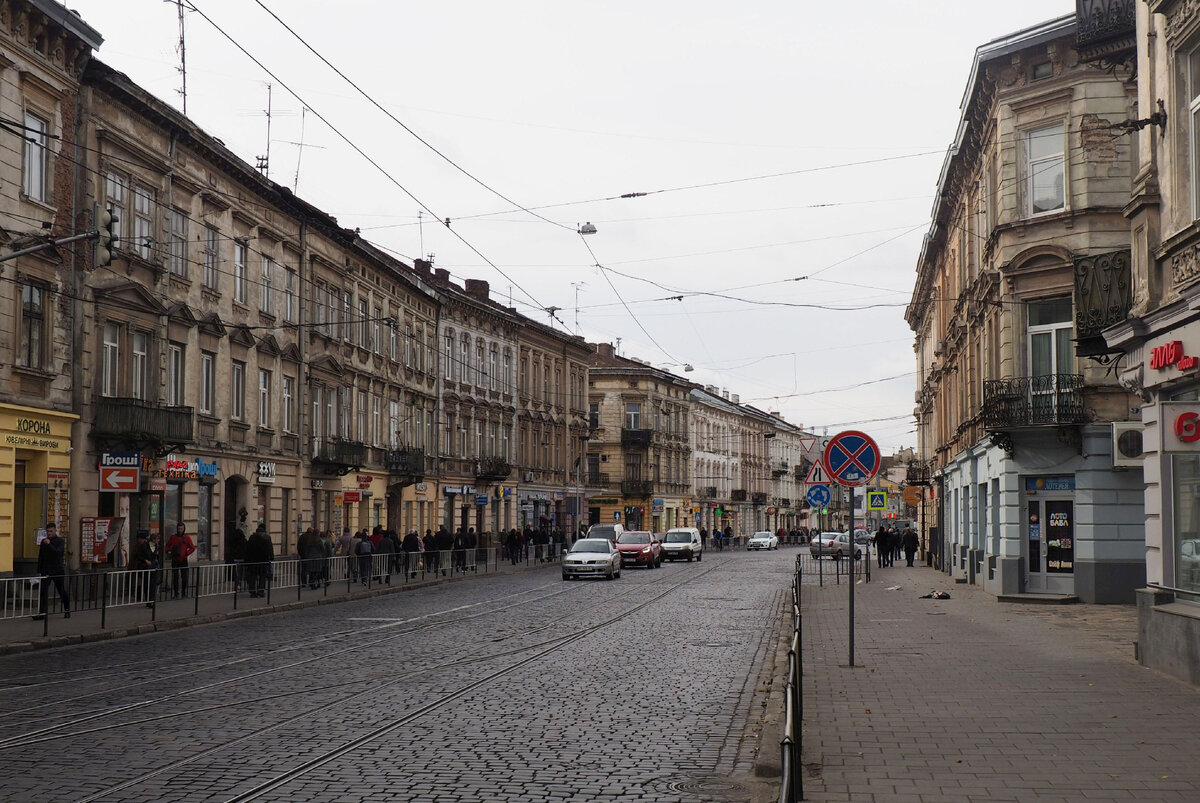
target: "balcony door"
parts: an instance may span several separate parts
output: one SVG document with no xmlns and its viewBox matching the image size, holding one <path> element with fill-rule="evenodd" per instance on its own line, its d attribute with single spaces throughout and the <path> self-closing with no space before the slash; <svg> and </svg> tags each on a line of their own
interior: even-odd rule
<svg viewBox="0 0 1200 803">
<path fill-rule="evenodd" d="M 1073 386 L 1059 382 L 1060 375 L 1075 374 L 1073 338 L 1072 302 L 1069 296 L 1028 302 L 1028 328 L 1027 333 L 1030 385 L 1031 423 L 1055 423 L 1058 419 L 1059 397 Z"/>
</svg>

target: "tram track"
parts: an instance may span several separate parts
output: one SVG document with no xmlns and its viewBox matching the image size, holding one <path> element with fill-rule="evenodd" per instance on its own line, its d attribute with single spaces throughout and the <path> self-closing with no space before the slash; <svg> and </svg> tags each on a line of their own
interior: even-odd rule
<svg viewBox="0 0 1200 803">
<path fill-rule="evenodd" d="M 605 597 L 599 604 L 610 604 L 648 589 L 657 591 L 651 597 L 637 602 L 600 621 L 542 641 L 481 655 L 477 651 L 453 656 L 444 651 L 424 666 L 410 671 L 433 672 L 455 666 L 480 663 L 517 655 L 521 657 L 470 682 L 453 689 L 338 746 L 312 757 L 229 799 L 226 803 L 254 800 L 326 764 L 375 742 L 436 710 L 463 698 L 478 689 L 526 667 L 639 612 L 677 590 L 721 568 L 713 566 L 703 568 L 660 590 L 649 584 L 639 584 Z M 256 729 L 237 738 L 208 748 L 78 799 L 78 803 L 88 803 L 110 797 L 203 760 L 240 746 L 298 722 L 310 721 L 314 714 L 345 706 L 354 701 L 410 680 L 408 676 L 384 681 L 377 685 L 332 699 Z M 553 622 L 522 630 L 499 639 L 504 641 L 536 634 L 563 623 L 561 618 Z M 103 727 L 107 729 L 133 726 L 134 722 Z M 597 604 L 577 613 L 595 613 Z M 21 745 L 0 743 L 0 749 Z M 339 651 L 322 657 L 328 658 L 340 655 Z M 438 624 L 448 627 L 452 622 L 446 621 Z M 168 716 L 182 716 L 183 712 Z M 142 721 L 155 721 L 157 717 Z"/>
</svg>

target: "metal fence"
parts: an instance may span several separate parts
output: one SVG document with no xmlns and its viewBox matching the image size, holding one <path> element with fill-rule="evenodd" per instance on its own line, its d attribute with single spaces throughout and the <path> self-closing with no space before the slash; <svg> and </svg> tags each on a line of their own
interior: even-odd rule
<svg viewBox="0 0 1200 803">
<path fill-rule="evenodd" d="M 358 590 L 417 582 L 434 577 L 449 577 L 498 571 L 501 564 L 525 564 L 552 559 L 544 553 L 535 556 L 533 550 L 509 560 L 500 547 L 380 553 L 316 558 L 288 558 L 265 563 L 218 563 L 190 565 L 185 568 L 126 569 L 68 574 L 60 577 L 22 577 L 0 578 L 0 621 L 28 617 L 43 618 L 43 635 L 48 635 L 51 617 L 99 613 L 101 629 L 106 628 L 109 610 L 145 606 L 149 622 L 158 619 L 161 603 L 171 601 L 177 616 L 181 607 L 191 603 L 193 614 L 199 615 L 203 603 L 207 611 L 238 607 L 250 599 L 308 599 L 318 596 L 348 595 Z M 58 582 L 66 596 L 65 603 Z"/>
<path fill-rule="evenodd" d="M 779 803 L 794 803 L 803 799 L 802 756 L 802 689 L 801 614 L 800 601 L 802 577 L 804 565 L 804 554 L 798 554 L 796 560 L 792 589 L 792 609 L 793 633 L 788 654 L 787 669 L 787 681 L 785 687 L 785 713 L 783 735 L 780 746 L 781 752 L 781 771 L 782 779 Z"/>
</svg>

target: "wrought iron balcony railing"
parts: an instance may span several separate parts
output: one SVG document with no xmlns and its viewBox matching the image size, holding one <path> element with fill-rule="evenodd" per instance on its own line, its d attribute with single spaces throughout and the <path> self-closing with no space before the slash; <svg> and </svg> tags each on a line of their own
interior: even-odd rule
<svg viewBox="0 0 1200 803">
<path fill-rule="evenodd" d="M 334 436 L 317 436 L 312 439 L 313 447 L 312 463 L 324 465 L 326 473 L 335 473 L 341 475 L 360 469 L 366 461 L 367 448 L 364 443 Z"/>
<path fill-rule="evenodd" d="M 746 489 L 733 489 L 731 492 L 731 501 L 745 502 L 748 495 Z"/>
<path fill-rule="evenodd" d="M 650 496 L 653 492 L 653 482 L 645 480 L 635 479 L 622 480 L 621 487 L 621 491 L 624 496 Z"/>
<path fill-rule="evenodd" d="M 623 447 L 631 447 L 642 448 L 647 447 L 651 444 L 652 438 L 652 431 L 649 429 L 639 429 L 623 428 L 621 432 L 621 443 Z"/>
<path fill-rule="evenodd" d="M 597 487 L 607 487 L 609 480 L 609 476 L 607 473 L 599 472 L 588 472 L 585 476 L 585 481 L 588 486 Z"/>
<path fill-rule="evenodd" d="M 1121 350 L 1108 346 L 1101 333 L 1105 329 L 1126 320 L 1132 306 L 1132 288 L 1131 257 L 1129 249 L 1075 258 L 1075 289 L 1074 293 L 1076 356 L 1099 356 Z"/>
<path fill-rule="evenodd" d="M 194 412 L 192 407 L 171 407 L 133 398 L 99 396 L 94 399 L 95 416 L 92 432 L 93 437 L 107 443 L 127 445 L 131 450 L 152 449 L 163 454 L 194 442 Z"/>
<path fill-rule="evenodd" d="M 385 451 L 385 466 L 388 472 L 394 474 L 414 476 L 420 479 L 424 474 L 424 462 L 425 454 L 422 449 L 412 448 L 395 448 Z"/>
<path fill-rule="evenodd" d="M 700 488 L 700 494 L 701 498 L 714 499 L 717 497 L 717 486 L 708 486 Z"/>
<path fill-rule="evenodd" d="M 500 481 L 508 478 L 512 471 L 512 466 L 505 458 L 497 456 L 480 457 L 475 462 L 474 473 L 477 480 L 488 481 Z"/>
<path fill-rule="evenodd" d="M 791 498 L 782 497 L 777 500 L 778 506 L 783 507 L 791 507 Z"/>
<path fill-rule="evenodd" d="M 985 381 L 982 411 L 982 423 L 986 429 L 995 431 L 1021 427 L 1083 423 L 1085 419 L 1083 396 L 1083 376 L 1076 374 L 1055 374 Z"/>
<path fill-rule="evenodd" d="M 765 492 L 755 492 L 752 496 L 752 504 L 759 505 L 766 504 L 768 496 Z"/>
<path fill-rule="evenodd" d="M 906 467 L 905 484 L 909 486 L 929 486 L 931 479 L 930 467 L 915 463 L 911 463 Z"/>
</svg>

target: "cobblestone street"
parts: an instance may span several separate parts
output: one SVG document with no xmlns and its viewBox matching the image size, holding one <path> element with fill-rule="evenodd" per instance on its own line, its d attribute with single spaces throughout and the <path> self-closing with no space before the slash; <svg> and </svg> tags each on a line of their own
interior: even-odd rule
<svg viewBox="0 0 1200 803">
<path fill-rule="evenodd" d="M 779 719 L 783 702 L 771 689 L 795 552 L 787 549 L 767 553 L 710 552 L 702 562 L 666 564 L 659 570 L 626 570 L 618 581 L 562 582 L 557 566 L 478 578 L 356 601 L 106 642 L 6 656 L 0 659 L 0 784 L 12 800 L 301 801 L 386 800 L 421 801 L 744 801 L 777 795 L 778 777 L 754 778 L 760 746 L 776 762 L 778 743 L 760 744 L 765 722 Z M 32 758 L 52 754 L 54 763 Z"/>
</svg>

